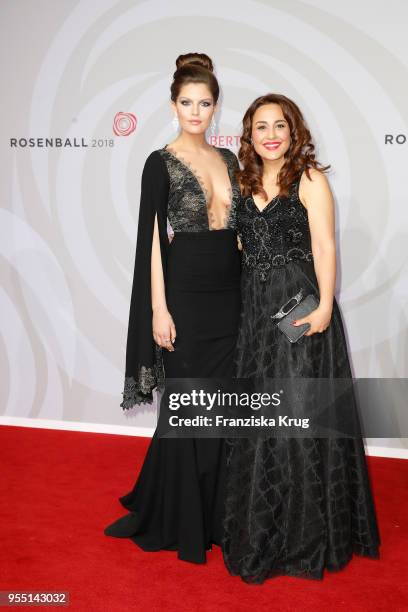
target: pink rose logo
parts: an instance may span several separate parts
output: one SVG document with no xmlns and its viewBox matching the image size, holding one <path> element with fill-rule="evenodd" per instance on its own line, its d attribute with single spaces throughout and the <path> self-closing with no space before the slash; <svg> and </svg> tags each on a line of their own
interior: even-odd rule
<svg viewBox="0 0 408 612">
<path fill-rule="evenodd" d="M 137 122 L 136 116 L 131 113 L 118 112 L 114 117 L 113 126 L 113 131 L 116 135 L 121 136 L 126 136 L 133 132 L 136 128 Z"/>
</svg>

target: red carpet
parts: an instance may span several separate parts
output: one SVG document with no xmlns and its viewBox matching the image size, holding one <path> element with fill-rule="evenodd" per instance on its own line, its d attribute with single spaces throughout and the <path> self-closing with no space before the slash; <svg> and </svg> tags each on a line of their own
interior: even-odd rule
<svg viewBox="0 0 408 612">
<path fill-rule="evenodd" d="M 281 612 L 329 610 L 402 612 L 408 609 L 407 565 L 408 535 L 408 461 L 398 459 L 368 458 L 382 541 L 380 561 L 356 557 L 339 573 L 326 573 L 323 582 L 285 577 L 275 578 L 260 586 L 246 584 L 226 572 L 219 547 L 208 553 L 207 565 L 198 566 L 179 561 L 174 552 L 143 553 L 132 541 L 106 537 L 103 533 L 104 527 L 125 512 L 117 498 L 132 488 L 150 439 L 123 436 L 4 426 L 0 428 L 1 490 L 0 525 L 0 590 L 61 590 L 70 592 L 71 603 L 68 609 L 96 611 L 189 611 L 212 612 L 274 610 Z"/>
</svg>

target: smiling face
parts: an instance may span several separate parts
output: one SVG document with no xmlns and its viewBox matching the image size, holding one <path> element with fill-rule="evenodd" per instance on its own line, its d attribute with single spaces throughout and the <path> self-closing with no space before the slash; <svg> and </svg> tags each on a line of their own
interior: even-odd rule
<svg viewBox="0 0 408 612">
<path fill-rule="evenodd" d="M 284 116 L 280 105 L 271 103 L 259 107 L 255 112 L 252 121 L 252 128 L 251 135 L 253 147 L 259 156 L 264 159 L 274 161 L 281 159 L 289 149 L 291 143 L 290 128 L 288 123 Z"/>
<path fill-rule="evenodd" d="M 172 102 L 173 110 L 177 115 L 181 129 L 191 134 L 199 134 L 205 132 L 208 128 L 216 108 L 211 92 L 205 83 L 189 83 L 182 87 L 176 102 Z"/>
</svg>

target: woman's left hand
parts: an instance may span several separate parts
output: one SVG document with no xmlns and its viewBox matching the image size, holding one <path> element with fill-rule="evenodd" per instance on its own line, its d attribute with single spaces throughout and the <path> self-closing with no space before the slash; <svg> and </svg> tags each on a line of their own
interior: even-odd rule
<svg viewBox="0 0 408 612">
<path fill-rule="evenodd" d="M 292 325 L 297 326 L 307 323 L 309 323 L 310 327 L 308 331 L 303 335 L 310 336 L 316 333 L 321 333 L 325 331 L 328 327 L 331 319 L 332 309 L 326 309 L 320 306 L 317 308 L 308 315 L 293 322 L 292 321 Z"/>
</svg>

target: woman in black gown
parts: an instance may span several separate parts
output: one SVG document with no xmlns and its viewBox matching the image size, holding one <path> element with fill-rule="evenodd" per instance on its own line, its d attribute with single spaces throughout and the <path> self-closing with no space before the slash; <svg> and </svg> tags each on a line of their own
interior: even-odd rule
<svg viewBox="0 0 408 612">
<path fill-rule="evenodd" d="M 242 294 L 242 312 L 236 357 L 238 377 L 255 379 L 300 378 L 350 379 L 351 373 L 341 315 L 334 295 L 335 271 L 334 215 L 331 192 L 322 167 L 316 160 L 310 133 L 297 106 L 285 96 L 269 94 L 254 101 L 245 114 L 239 156 L 244 168 L 238 175 L 243 193 L 237 212 L 238 232 L 243 245 Z M 380 540 L 367 469 L 362 437 L 289 438 L 257 436 L 257 438 L 229 440 L 224 548 L 224 560 L 230 572 L 251 583 L 262 583 L 265 579 L 283 574 L 321 580 L 324 568 L 337 571 L 346 565 L 354 553 L 377 559 Z M 308 323 L 309 328 L 304 337 L 292 345 L 270 318 L 300 290 L 317 298 L 319 305 L 310 315 L 294 322 L 294 326 Z"/>
<path fill-rule="evenodd" d="M 233 375 L 233 358 L 238 330 L 240 307 L 240 258 L 235 227 L 235 212 L 240 193 L 235 173 L 239 166 L 235 155 L 227 149 L 212 147 L 205 141 L 205 133 L 215 112 L 219 91 L 209 56 L 196 53 L 179 56 L 171 90 L 173 108 L 181 127 L 180 135 L 172 144 L 152 152 L 147 159 L 143 170 L 137 242 L 127 341 L 125 386 L 121 405 L 125 410 L 142 403 L 153 402 L 152 390 L 161 384 L 162 378 L 201 378 Z M 130 538 L 146 551 L 177 550 L 179 559 L 203 564 L 212 543 L 221 544 L 225 475 L 225 439 L 180 439 L 159 437 L 156 429 L 135 487 L 119 500 L 129 512 L 105 529 L 105 535 Z M 168 235 L 168 222 L 174 235 L 170 242 Z"/>
</svg>

